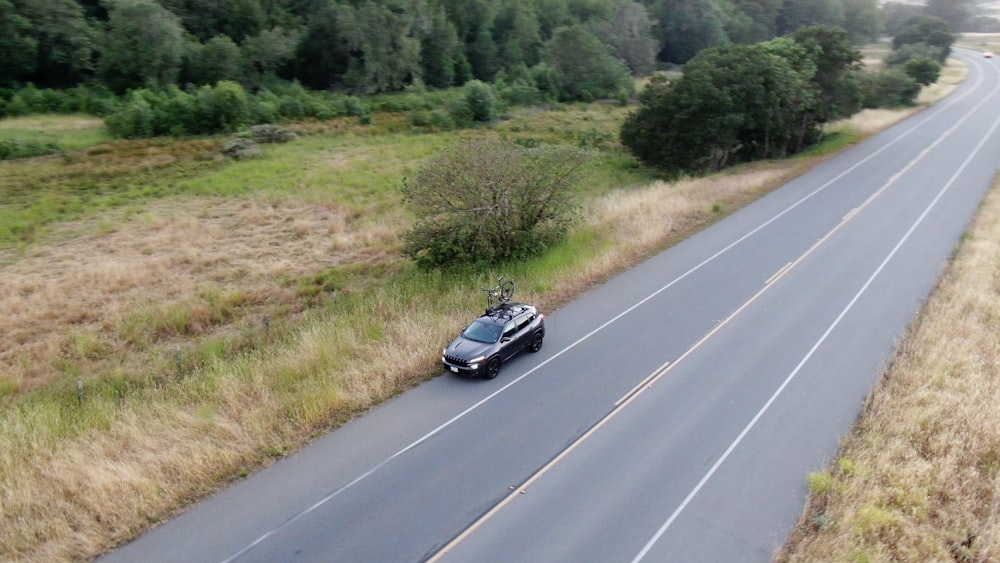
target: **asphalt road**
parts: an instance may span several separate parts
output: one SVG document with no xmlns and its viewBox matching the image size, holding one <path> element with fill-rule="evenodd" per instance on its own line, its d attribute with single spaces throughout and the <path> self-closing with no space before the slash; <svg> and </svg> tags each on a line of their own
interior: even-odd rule
<svg viewBox="0 0 1000 563">
<path fill-rule="evenodd" d="M 955 53 L 969 65 L 969 78 L 948 99 L 834 158 L 710 228 L 548 314 L 545 348 L 510 362 L 492 382 L 443 375 L 408 392 L 267 469 L 247 478 L 102 559 L 106 561 L 448 561 L 768 561 L 783 543 L 804 507 L 807 474 L 828 465 L 905 329 L 933 287 L 994 176 L 1000 153 L 1000 62 L 967 50 Z"/>
</svg>

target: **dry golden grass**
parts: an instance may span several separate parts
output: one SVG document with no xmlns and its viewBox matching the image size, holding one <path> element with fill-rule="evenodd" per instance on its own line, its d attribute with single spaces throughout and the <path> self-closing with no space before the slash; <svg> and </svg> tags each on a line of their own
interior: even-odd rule
<svg viewBox="0 0 1000 563">
<path fill-rule="evenodd" d="M 609 254 L 620 257 L 630 246 L 637 256 L 661 247 L 665 241 L 681 233 L 690 233 L 693 229 L 722 216 L 723 211 L 727 212 L 746 203 L 749 199 L 786 181 L 794 174 L 801 173 L 800 169 L 762 168 L 701 178 L 683 180 L 671 183 L 657 182 L 643 188 L 612 193 L 593 202 L 587 214 L 593 227 L 614 234 L 614 247 Z"/>
<path fill-rule="evenodd" d="M 811 477 L 813 495 L 801 522 L 780 561 L 952 561 L 983 562 L 1000 560 L 1000 341 L 996 338 L 1000 319 L 1000 186 L 993 187 L 952 264 L 901 344 L 888 371 L 870 398 L 860 421 L 829 471 Z"/>
<path fill-rule="evenodd" d="M 381 288 L 367 309 L 368 325 L 326 319 L 308 324 L 288 346 L 211 365 L 166 389 L 148 389 L 141 398 L 113 407 L 96 404 L 88 408 L 112 410 L 108 431 L 67 438 L 13 426 L 24 422 L 14 416 L 0 420 L 11 432 L 0 440 L 0 507 L 0 557 L 15 560 L 44 561 L 89 558 L 130 537 L 235 474 L 297 446 L 332 422 L 387 399 L 432 372 L 436 359 L 427 355 L 450 337 L 469 308 L 468 295 L 451 294 L 413 300 L 402 295 L 400 288 Z M 335 210 L 215 202 L 205 217 L 199 208 L 146 213 L 113 233 L 54 245 L 24 258 L 3 274 L 23 288 L 14 302 L 37 296 L 46 318 L 33 321 L 22 311 L 20 319 L 32 326 L 34 338 L 22 345 L 44 355 L 44 349 L 64 345 L 64 336 L 45 334 L 41 327 L 77 322 L 114 324 L 113 319 L 157 291 L 169 299 L 197 289 L 198 275 L 219 278 L 220 285 L 242 271 L 241 285 L 248 289 L 296 266 L 296 252 L 338 255 L 331 244 L 295 234 L 288 217 L 314 217 L 313 230 L 321 240 L 331 231 L 353 238 L 347 249 L 367 248 L 379 234 L 351 233 Z M 617 192 L 592 202 L 589 227 L 615 233 L 612 242 L 580 272 L 569 273 L 552 284 L 560 290 L 543 294 L 521 289 L 522 297 L 552 307 L 657 249 L 725 215 L 712 207 L 737 208 L 800 170 L 792 166 L 782 170 L 753 170 Z M 45 280 L 30 273 L 46 263 L 67 264 L 85 250 L 97 258 L 75 273 L 69 266 L 55 279 Z M 101 309 L 100 317 L 78 321 L 82 310 Z M 253 234 L 233 226 L 250 224 Z"/>
<path fill-rule="evenodd" d="M 35 130 L 39 129 L 50 130 L 59 130 L 104 129 L 104 119 L 82 114 L 67 120 L 64 115 L 36 115 L 12 117 L 2 119 L 2 129 L 18 129 Z"/>
<path fill-rule="evenodd" d="M 1000 52 L 1000 34 L 996 33 L 964 33 L 957 36 L 956 44 L 967 48 L 984 51 Z"/>
<path fill-rule="evenodd" d="M 193 318 L 192 334 L 209 331 L 211 322 L 199 322 L 199 311 L 205 310 L 198 295 L 238 292 L 239 305 L 294 302 L 294 288 L 280 282 L 284 279 L 295 280 L 324 268 L 357 262 L 384 254 L 377 249 L 393 242 L 405 224 L 363 223 L 349 219 L 348 213 L 334 205 L 287 201 L 239 201 L 206 198 L 195 200 L 163 200 L 131 219 L 105 218 L 115 232 L 105 233 L 99 226 L 90 233 L 78 233 L 84 226 L 74 222 L 53 235 L 53 244 L 29 247 L 27 251 L 8 265 L 0 271 L 0 309 L 5 310 L 5 330 L 0 331 L 0 369 L 7 386 L 26 391 L 51 384 L 64 370 L 52 362 L 76 362 L 84 379 L 106 368 L 105 359 L 118 356 L 132 343 L 122 329 L 139 311 L 180 307 Z"/>
<path fill-rule="evenodd" d="M 434 371 L 437 350 L 479 302 L 460 289 L 410 295 L 406 287 L 374 286 L 350 319 L 309 312 L 285 339 L 223 360 L 214 359 L 181 377 L 132 391 L 125 402 L 114 396 L 87 396 L 85 409 L 56 405 L 24 417 L 16 408 L 0 412 L 0 559 L 18 561 L 87 560 L 144 530 L 214 488 L 307 442 L 310 438 L 413 385 Z M 338 206 L 283 199 L 273 201 L 175 197 L 135 214 L 108 215 L 103 221 L 65 224 L 42 243 L 0 257 L 0 285 L 16 289 L 0 296 L 0 305 L 18 319 L 0 333 L 0 369 L 17 371 L 19 387 L 41 387 L 53 374 L 44 369 L 51 353 L 63 354 L 81 365 L 99 367 L 118 348 L 130 345 L 124 326 L 136 311 L 159 314 L 163 307 L 181 307 L 197 321 L 211 324 L 210 313 L 198 313 L 201 295 L 237 293 L 235 317 L 199 330 L 211 331 L 240 323 L 239 304 L 288 303 L 288 288 L 277 281 L 338 264 L 392 264 L 405 221 L 382 206 L 383 219 L 372 222 Z M 720 218 L 813 165 L 813 160 L 796 160 L 769 167 L 747 167 L 709 178 L 625 188 L 587 202 L 585 230 L 609 234 L 585 265 L 551 280 L 548 291 L 518 288 L 519 297 L 552 309 L 577 293 Z M 344 155 L 317 164 L 316 175 L 342 170 Z M 13 358 L 32 358 L 33 372 Z M 147 160 L 157 151 L 151 148 L 137 156 Z M 87 424 L 75 424 L 74 417 L 89 417 Z"/>
</svg>

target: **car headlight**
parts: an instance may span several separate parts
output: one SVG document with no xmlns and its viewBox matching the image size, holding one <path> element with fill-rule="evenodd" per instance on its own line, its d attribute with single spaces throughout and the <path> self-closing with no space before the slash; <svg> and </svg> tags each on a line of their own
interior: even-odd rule
<svg viewBox="0 0 1000 563">
<path fill-rule="evenodd" d="M 471 364 L 476 364 L 484 360 L 486 356 L 480 356 L 469 360 L 470 365 Z"/>
</svg>

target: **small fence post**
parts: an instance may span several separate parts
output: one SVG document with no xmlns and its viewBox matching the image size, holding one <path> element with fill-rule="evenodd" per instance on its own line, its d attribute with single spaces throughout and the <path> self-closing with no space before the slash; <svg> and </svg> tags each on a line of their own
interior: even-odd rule
<svg viewBox="0 0 1000 563">
<path fill-rule="evenodd" d="M 269 338 L 270 334 L 271 322 L 269 314 L 265 314 L 263 318 L 263 323 L 266 337 Z"/>
<path fill-rule="evenodd" d="M 182 359 L 180 345 L 177 345 L 175 352 L 175 359 L 178 373 L 181 373 L 182 369 Z"/>
<path fill-rule="evenodd" d="M 83 406 L 84 396 L 84 389 L 82 380 L 77 380 L 77 386 L 78 402 L 81 407 Z"/>
</svg>

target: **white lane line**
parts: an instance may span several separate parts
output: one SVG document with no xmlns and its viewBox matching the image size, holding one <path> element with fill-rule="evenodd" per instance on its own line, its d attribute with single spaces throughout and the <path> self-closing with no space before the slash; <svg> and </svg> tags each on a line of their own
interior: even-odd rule
<svg viewBox="0 0 1000 563">
<path fill-rule="evenodd" d="M 637 555 L 632 559 L 632 563 L 641 561 L 685 509 L 731 454 L 794 378 L 851 309 L 908 239 L 950 188 L 975 156 L 1000 126 L 1000 118 L 997 118 L 987 133 L 925 209 L 841 312 L 803 358 L 720 457 Z"/>
<path fill-rule="evenodd" d="M 948 99 L 945 103 L 935 107 L 934 112 L 927 112 L 926 117 L 884 145 L 789 206 L 780 212 L 668 283 L 521 375 L 480 400 L 410 444 L 391 455 L 351 481 L 332 492 L 301 512 L 294 515 L 284 522 L 262 535 L 240 550 L 221 562 L 230 563 L 248 552 L 273 535 L 322 506 L 373 474 L 392 461 L 436 435 L 509 388 L 603 330 L 708 264 L 812 198 L 928 123 L 932 117 L 971 94 L 982 81 L 982 75 L 978 75 L 974 86 L 959 96 Z"/>
</svg>

